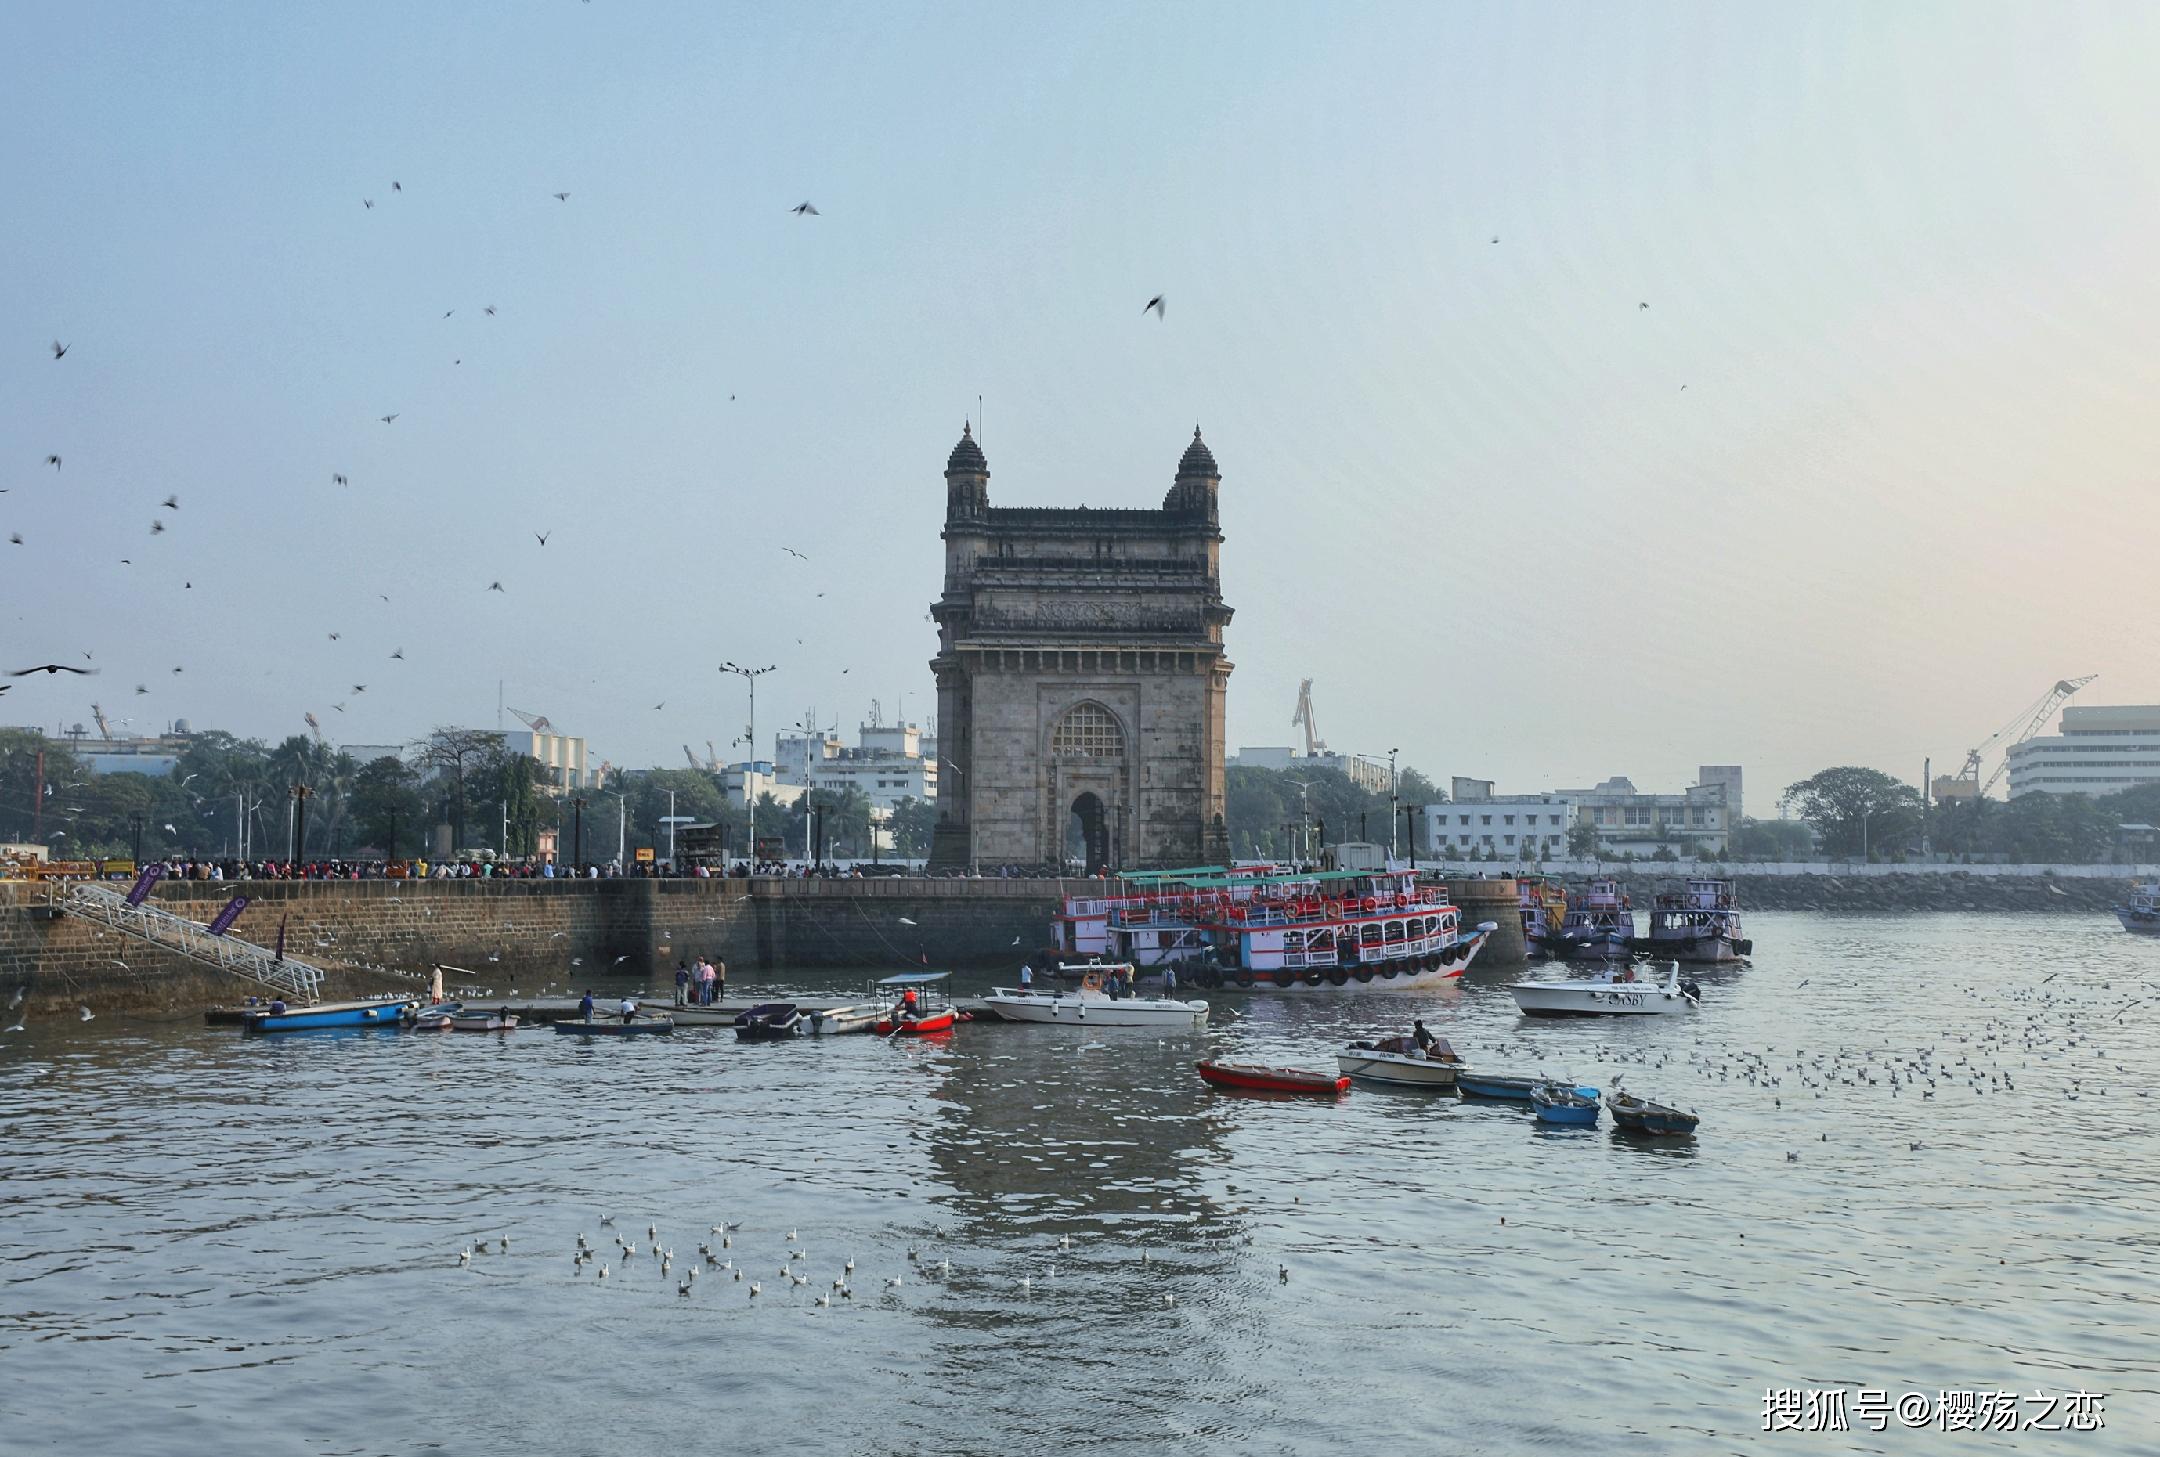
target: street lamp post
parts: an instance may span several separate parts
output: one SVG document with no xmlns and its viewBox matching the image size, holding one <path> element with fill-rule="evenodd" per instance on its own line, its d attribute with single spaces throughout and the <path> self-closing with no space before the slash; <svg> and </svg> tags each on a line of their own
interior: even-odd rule
<svg viewBox="0 0 2160 1457">
<path fill-rule="evenodd" d="M 574 810 L 574 833 L 572 867 L 573 873 L 582 873 L 583 868 L 582 849 L 582 812 L 588 801 L 580 795 L 571 800 Z"/>
<path fill-rule="evenodd" d="M 1301 859 L 1307 863 L 1311 863 L 1311 826 L 1309 802 L 1310 781 L 1288 781 L 1300 789 L 1301 797 L 1300 837 Z"/>
<path fill-rule="evenodd" d="M 1390 861 L 1394 859 L 1398 851 L 1395 816 L 1400 813 L 1399 790 L 1396 770 L 1398 749 L 1391 746 L 1389 752 L 1391 817 L 1390 824 Z"/>
<path fill-rule="evenodd" d="M 676 832 L 678 824 L 694 822 L 694 817 L 676 815 L 674 811 L 676 807 L 676 791 L 668 791 L 670 814 L 662 818 L 662 822 L 668 826 L 671 871 L 679 870 L 679 863 L 677 859 Z"/>
<path fill-rule="evenodd" d="M 293 784 L 289 791 L 294 806 L 293 817 L 293 848 L 288 860 L 297 863 L 304 855 L 304 844 L 306 809 L 306 801 L 313 796 L 314 790 L 303 784 Z"/>
<path fill-rule="evenodd" d="M 129 820 L 131 834 L 133 860 L 139 871 L 142 861 L 142 843 L 144 819 L 141 813 L 130 813 Z"/>
<path fill-rule="evenodd" d="M 752 669 L 728 662 L 721 665 L 719 671 L 730 673 L 743 678 L 749 688 L 749 720 L 744 741 L 751 751 L 751 764 L 754 765 L 757 742 L 755 732 L 755 685 L 757 678 L 774 670 L 774 664 Z M 748 814 L 749 837 L 748 856 L 754 869 L 757 846 L 756 833 L 756 797 L 752 792 L 751 778 L 755 768 L 745 768 L 744 791 Z"/>
</svg>

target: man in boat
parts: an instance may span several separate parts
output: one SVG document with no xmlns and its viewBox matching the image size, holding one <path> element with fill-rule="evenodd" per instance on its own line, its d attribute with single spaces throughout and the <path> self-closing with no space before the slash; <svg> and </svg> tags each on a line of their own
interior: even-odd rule
<svg viewBox="0 0 2160 1457">
<path fill-rule="evenodd" d="M 1032 962 L 1024 962 L 1019 972 L 1019 989 L 1023 994 L 1030 993 L 1032 989 L 1033 971 Z"/>
<path fill-rule="evenodd" d="M 595 1008 L 595 1002 L 591 990 L 587 988 L 579 1004 L 579 1008 L 583 1021 L 589 1024 L 592 1020 Z"/>
<path fill-rule="evenodd" d="M 272 1000 L 269 1006 L 269 1012 L 274 1015 L 283 1014 L 288 1010 L 287 1004 L 280 996 Z"/>
<path fill-rule="evenodd" d="M 1430 1055 L 1438 1040 L 1427 1028 L 1421 1019 L 1414 1019 L 1412 1037 L 1421 1052 Z"/>
<path fill-rule="evenodd" d="M 900 1001 L 894 1010 L 895 1023 L 908 1023 L 918 1019 L 917 1011 L 918 1001 L 917 992 L 911 988 L 905 991 Z"/>
<path fill-rule="evenodd" d="M 621 1000 L 619 1005 L 620 1019 L 623 1024 L 629 1024 L 634 1020 L 638 1007 L 637 998 L 632 994 L 626 994 Z"/>
</svg>

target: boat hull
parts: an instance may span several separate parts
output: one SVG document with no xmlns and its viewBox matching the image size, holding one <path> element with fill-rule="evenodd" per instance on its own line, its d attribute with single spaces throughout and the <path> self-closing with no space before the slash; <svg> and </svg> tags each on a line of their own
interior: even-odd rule
<svg viewBox="0 0 2160 1457">
<path fill-rule="evenodd" d="M 1352 1048 L 1336 1054 L 1340 1074 L 1359 1080 L 1396 1086 L 1446 1090 L 1457 1087 L 1460 1064 L 1411 1055 Z"/>
<path fill-rule="evenodd" d="M 460 1015 L 450 1017 L 450 1030 L 461 1032 L 507 1032 L 517 1030 L 520 1018 L 514 1015 L 504 1016 L 492 1015 L 482 1016 Z"/>
<path fill-rule="evenodd" d="M 675 1024 L 671 1019 L 642 1019 L 626 1023 L 619 1020 L 609 1021 L 564 1020 L 552 1024 L 557 1034 L 592 1036 L 625 1036 L 667 1034 L 674 1030 Z"/>
<path fill-rule="evenodd" d="M 869 1033 L 881 1018 L 881 1013 L 874 1007 L 850 1007 L 815 1009 L 805 1014 L 811 1035 L 841 1035 L 855 1033 Z"/>
<path fill-rule="evenodd" d="M 1249 1064 L 1225 1064 L 1203 1059 L 1195 1065 L 1202 1079 L 1214 1087 L 1242 1091 L 1282 1093 L 1329 1097 L 1336 1097 L 1349 1090 L 1352 1079 L 1339 1075 L 1334 1077 L 1301 1069 L 1280 1068 Z"/>
<path fill-rule="evenodd" d="M 242 1026 L 250 1034 L 349 1027 L 398 1027 L 404 1015 L 418 1006 L 413 1000 L 324 1004 L 312 1007 L 290 1009 L 282 1013 L 265 1011 L 247 1013 Z"/>
<path fill-rule="evenodd" d="M 1410 991 L 1438 989 L 1457 982 L 1486 944 L 1495 926 L 1487 922 L 1472 934 L 1458 939 L 1451 960 L 1439 955 L 1414 962 L 1403 961 L 1346 967 L 1260 970 L 1245 968 L 1223 972 L 1220 990 L 1259 993 L 1323 993 L 1349 991 Z"/>
<path fill-rule="evenodd" d="M 1520 1076 L 1476 1073 L 1466 1069 L 1458 1073 L 1457 1090 L 1467 1096 L 1502 1101 L 1530 1103 L 1532 1089 L 1547 1080 L 1533 1076 Z M 1578 1087 L 1577 1091 L 1589 1095 L 1596 1090 Z"/>
<path fill-rule="evenodd" d="M 1539 1103 L 1533 1100 L 1533 1110 L 1538 1121 L 1550 1125 L 1569 1127 L 1588 1127 L 1597 1124 L 1600 1108 L 1596 1105 L 1582 1106 L 1571 1104 L 1551 1104 Z"/>
<path fill-rule="evenodd" d="M 719 1006 L 678 1005 L 670 1007 L 669 1016 L 678 1026 L 734 1026 L 739 1012 L 722 1012 Z"/>
<path fill-rule="evenodd" d="M 1638 948 L 1656 960 L 1701 964 L 1714 964 L 1736 962 L 1744 959 L 1751 946 L 1751 942 L 1722 935 L 1706 937 L 1662 937 L 1653 935 L 1637 942 Z"/>
<path fill-rule="evenodd" d="M 1053 1025 L 1100 1027 L 1148 1027 L 1173 1030 L 1192 1030 L 1206 1027 L 1210 1008 L 1205 1001 L 1065 996 L 1012 992 L 1001 988 L 986 997 L 984 1003 L 1003 1021 Z"/>
<path fill-rule="evenodd" d="M 2147 935 L 2160 935 L 2160 913 L 2139 911 L 2124 907 L 2117 907 L 2115 913 L 2123 928 L 2132 934 Z"/>
<path fill-rule="evenodd" d="M 1663 1105 L 1641 1101 L 1631 1103 L 1615 1100 L 1610 1107 L 1615 1125 L 1623 1131 L 1656 1136 L 1689 1136 L 1695 1133 L 1700 1121 L 1697 1115 Z"/>
<path fill-rule="evenodd" d="M 958 1014 L 955 1010 L 947 1009 L 917 1019 L 897 1023 L 889 1016 L 880 1019 L 874 1026 L 875 1033 L 885 1036 L 927 1036 L 952 1032 L 957 1024 Z"/>
<path fill-rule="evenodd" d="M 1525 982 L 1512 985 L 1509 989 L 1523 1015 L 1556 1017 L 1575 1016 L 1675 1015 L 1687 1012 L 1693 1004 L 1675 985 L 1646 982 L 1622 983 L 1594 982 Z"/>
</svg>

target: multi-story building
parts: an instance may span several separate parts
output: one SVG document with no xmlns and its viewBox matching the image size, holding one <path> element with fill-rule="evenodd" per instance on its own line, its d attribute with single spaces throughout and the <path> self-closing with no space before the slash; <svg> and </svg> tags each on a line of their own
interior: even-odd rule
<svg viewBox="0 0 2160 1457">
<path fill-rule="evenodd" d="M 2009 793 L 2012 798 L 2034 792 L 2104 795 L 2160 781 L 2160 705 L 2068 707 L 2063 710 L 2059 732 L 2014 745 L 2008 750 Z"/>
<path fill-rule="evenodd" d="M 88 771 L 94 774 L 132 773 L 169 778 L 192 741 L 192 729 L 187 719 L 175 720 L 168 731 L 159 734 L 130 737 L 91 735 L 78 723 L 60 736 Z"/>
<path fill-rule="evenodd" d="M 519 727 L 498 731 L 506 751 L 532 756 L 548 771 L 548 789 L 560 791 L 598 787 L 600 780 L 597 770 L 588 769 L 586 745 L 583 738 L 558 734 L 549 729 Z"/>
<path fill-rule="evenodd" d="M 1616 776 L 1588 789 L 1559 791 L 1576 804 L 1581 821 L 1595 831 L 1600 853 L 1649 855 L 1664 849 L 1674 854 L 1716 855 L 1724 852 L 1737 819 L 1737 804 L 1741 789 L 1741 771 L 1733 766 L 1702 766 L 1697 784 L 1678 793 L 1654 794 L 1640 792 L 1625 776 Z"/>
<path fill-rule="evenodd" d="M 1569 796 L 1557 793 L 1493 795 L 1491 782 L 1455 780 L 1457 797 L 1450 802 L 1423 807 L 1423 852 L 1434 857 L 1495 858 L 1526 861 L 1564 856 L 1568 849 L 1568 832 L 1575 822 L 1577 807 Z M 1466 798 L 1459 793 L 1464 787 L 1481 788 L 1481 792 Z"/>
</svg>

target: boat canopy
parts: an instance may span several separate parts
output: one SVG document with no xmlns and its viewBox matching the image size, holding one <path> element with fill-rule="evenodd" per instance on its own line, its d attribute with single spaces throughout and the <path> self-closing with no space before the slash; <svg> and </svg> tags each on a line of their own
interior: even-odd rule
<svg viewBox="0 0 2160 1457">
<path fill-rule="evenodd" d="M 950 973 L 936 972 L 932 973 L 910 973 L 894 975 L 880 979 L 874 985 L 880 988 L 904 988 L 929 986 L 949 979 Z"/>
</svg>

